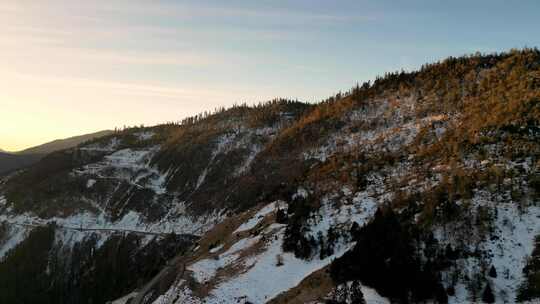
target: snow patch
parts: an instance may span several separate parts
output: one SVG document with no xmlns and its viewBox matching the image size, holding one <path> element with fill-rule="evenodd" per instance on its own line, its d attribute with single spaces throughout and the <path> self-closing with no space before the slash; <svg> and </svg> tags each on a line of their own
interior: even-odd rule
<svg viewBox="0 0 540 304">
<path fill-rule="evenodd" d="M 262 208 L 252 217 L 246 222 L 244 223 L 233 232 L 236 233 L 245 231 L 250 230 L 257 226 L 264 218 L 267 215 L 275 211 L 278 207 L 283 206 L 284 206 L 285 203 L 281 201 L 276 201 L 269 204 Z"/>
<path fill-rule="evenodd" d="M 77 175 L 88 175 L 95 179 L 116 179 L 125 181 L 139 188 L 146 188 L 152 190 L 157 194 L 164 194 L 166 191 L 166 181 L 169 172 L 162 173 L 156 168 L 150 165 L 151 160 L 153 156 L 159 150 L 159 146 L 142 149 L 122 149 L 104 157 L 102 161 L 86 165 L 82 168 L 73 170 L 73 173 Z"/>
<path fill-rule="evenodd" d="M 86 186 L 87 188 L 91 188 L 95 185 L 96 181 L 95 179 L 89 179 L 87 182 Z"/>
<path fill-rule="evenodd" d="M 144 141 L 152 139 L 155 135 L 155 132 L 151 131 L 143 131 L 141 132 L 135 133 L 135 135 L 140 141 Z"/>
<path fill-rule="evenodd" d="M 32 230 L 27 227 L 14 225 L 9 225 L 9 226 L 6 232 L 6 237 L 0 240 L 0 261 L 2 260 L 8 251 L 14 248 L 22 242 L 27 236 L 30 230 Z"/>
<path fill-rule="evenodd" d="M 354 222 L 358 223 L 361 226 L 368 222 L 374 215 L 378 207 L 377 202 L 365 192 L 359 192 L 352 198 L 352 204 L 341 204 L 338 209 L 329 198 L 324 198 L 323 203 L 317 214 L 314 215 L 308 222 L 310 225 L 310 230 L 309 234 L 315 237 L 321 232 L 324 236 L 330 228 L 333 227 L 347 226 L 347 229 Z"/>
<path fill-rule="evenodd" d="M 213 278 L 218 270 L 229 265 L 237 259 L 239 255 L 223 255 L 217 257 L 213 259 L 204 259 L 197 262 L 188 267 L 187 269 L 193 272 L 193 276 L 198 283 L 204 283 L 208 281 Z"/>
<path fill-rule="evenodd" d="M 364 296 L 364 298 L 367 304 L 390 304 L 391 302 L 386 298 L 381 296 L 375 289 L 362 285 L 361 290 Z"/>
<path fill-rule="evenodd" d="M 77 230 L 110 231 L 118 231 L 152 233 L 201 234 L 207 231 L 223 219 L 224 215 L 218 211 L 202 216 L 194 217 L 176 213 L 171 213 L 178 208 L 172 208 L 169 214 L 159 221 L 151 223 L 145 222 L 145 218 L 139 213 L 132 210 L 127 213 L 117 221 L 111 221 L 104 213 L 96 214 L 85 212 L 80 213 L 66 217 L 53 217 L 48 219 L 44 219 L 28 213 L 22 214 L 10 214 L 8 213 L 0 214 L 0 222 L 6 222 L 12 225 L 29 226 L 45 226 L 54 222 L 56 225 L 65 229 Z"/>
<path fill-rule="evenodd" d="M 307 261 L 296 258 L 293 253 L 286 253 L 282 252 L 282 245 L 284 233 L 284 229 L 281 229 L 276 236 L 272 238 L 266 249 L 262 254 L 248 258 L 244 263 L 249 269 L 244 272 L 221 283 L 212 291 L 209 297 L 205 299 L 205 303 L 211 304 L 224 303 L 244 303 L 247 301 L 254 303 L 264 303 L 275 297 L 281 293 L 299 284 L 308 275 L 326 266 L 334 259 L 339 257 L 349 249 L 349 247 L 344 247 L 333 255 L 322 260 L 316 258 L 310 261 Z M 277 256 L 280 255 L 284 264 L 283 266 L 276 266 Z"/>
<path fill-rule="evenodd" d="M 231 246 L 227 251 L 220 255 L 214 258 L 200 260 L 192 265 L 187 269 L 193 271 L 194 277 L 199 283 L 203 283 L 213 278 L 219 269 L 230 265 L 234 262 L 239 258 L 239 252 L 256 244 L 260 239 L 260 237 L 255 237 L 253 238 L 245 238 L 240 240 Z M 214 252 L 210 251 L 212 254 L 220 250 L 224 245 L 218 247 Z"/>
<path fill-rule="evenodd" d="M 227 255 L 234 254 L 242 250 L 244 250 L 251 247 L 261 240 L 260 236 L 256 236 L 258 237 L 248 238 L 244 238 L 238 241 L 230 247 L 224 255 Z"/>
<path fill-rule="evenodd" d="M 494 237 L 484 236 L 477 231 L 463 231 L 459 228 L 464 225 L 456 223 L 457 227 L 438 228 L 434 232 L 435 237 L 443 244 L 450 244 L 457 246 L 461 240 L 466 240 L 467 249 L 473 251 L 477 248 L 489 256 L 482 258 L 472 257 L 456 260 L 457 267 L 462 274 L 472 278 L 482 270 L 481 264 L 487 262 L 488 267 L 493 264 L 498 274 L 496 278 L 484 276 L 489 280 L 495 296 L 497 303 L 510 302 L 515 301 L 519 287 L 524 280 L 523 269 L 526 265 L 527 258 L 532 254 L 535 244 L 535 239 L 540 233 L 540 207 L 533 204 L 520 211 L 516 202 L 493 202 L 487 193 L 482 191 L 477 192 L 472 202 L 473 215 L 478 207 L 486 207 L 494 212 L 492 226 Z M 455 287 L 456 295 L 449 298 L 449 303 L 469 303 L 471 296 L 467 288 L 467 283 L 461 277 Z M 449 285 L 451 274 L 448 270 L 442 278 Z"/>
<path fill-rule="evenodd" d="M 223 248 L 223 244 L 220 245 L 215 247 L 209 250 L 210 253 L 215 253 L 219 251 Z"/>
<path fill-rule="evenodd" d="M 308 191 L 305 189 L 301 187 L 300 186 L 297 190 L 297 191 L 292 197 L 293 200 L 297 198 L 301 198 L 306 199 L 308 196 Z"/>
</svg>

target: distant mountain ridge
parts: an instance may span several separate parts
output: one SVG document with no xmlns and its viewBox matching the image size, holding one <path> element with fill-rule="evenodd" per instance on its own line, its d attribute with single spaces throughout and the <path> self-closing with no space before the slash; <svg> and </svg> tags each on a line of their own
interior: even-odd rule
<svg viewBox="0 0 540 304">
<path fill-rule="evenodd" d="M 104 130 L 98 132 L 87 134 L 61 139 L 56 140 L 43 144 L 20 151 L 14 153 L 26 155 L 29 154 L 48 154 L 57 151 L 74 147 L 84 142 L 94 139 L 106 136 L 111 134 L 115 131 L 108 130 Z"/>
<path fill-rule="evenodd" d="M 109 135 L 113 133 L 113 131 L 107 130 L 97 132 L 63 139 L 56 140 L 20 151 L 16 152 L 10 152 L 0 149 L 0 175 L 35 164 L 46 155 L 53 152 L 74 147 L 87 141 Z"/>
</svg>

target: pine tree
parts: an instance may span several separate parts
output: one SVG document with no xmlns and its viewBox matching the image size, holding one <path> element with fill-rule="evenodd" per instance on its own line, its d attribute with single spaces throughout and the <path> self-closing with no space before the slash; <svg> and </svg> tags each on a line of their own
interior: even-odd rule
<svg viewBox="0 0 540 304">
<path fill-rule="evenodd" d="M 488 283 L 485 288 L 482 294 L 482 301 L 486 303 L 493 303 L 495 302 L 495 298 L 492 290 L 489 283 Z"/>
<path fill-rule="evenodd" d="M 276 222 L 282 224 L 286 224 L 288 219 L 287 214 L 285 209 L 280 209 L 282 208 L 278 209 L 278 210 L 276 214 Z"/>
<path fill-rule="evenodd" d="M 489 276 L 493 278 L 496 278 L 497 277 L 497 273 L 495 267 L 492 265 L 489 271 Z"/>
<path fill-rule="evenodd" d="M 338 286 L 335 291 L 334 294 L 333 299 L 335 303 L 346 303 L 347 297 L 347 287 L 345 286 Z"/>
<path fill-rule="evenodd" d="M 366 302 L 364 298 L 364 296 L 361 289 L 361 284 L 356 280 L 352 282 L 349 293 L 351 304 L 365 304 Z"/>
<path fill-rule="evenodd" d="M 327 243 L 326 252 L 327 256 L 333 255 L 334 253 L 334 248 L 336 241 L 337 243 L 338 235 L 333 227 L 330 227 L 327 233 Z"/>
<path fill-rule="evenodd" d="M 436 303 L 443 304 L 449 303 L 448 302 L 448 296 L 447 292 L 444 287 L 440 282 L 438 285 L 437 283 L 437 287 L 435 291 L 435 297 Z"/>
<path fill-rule="evenodd" d="M 280 254 L 279 253 L 276 257 L 276 266 L 278 267 L 284 265 L 283 256 Z"/>
<path fill-rule="evenodd" d="M 317 239 L 318 245 L 320 248 L 320 252 L 319 257 L 321 260 L 327 257 L 327 253 L 326 249 L 325 240 L 322 231 L 319 231 L 317 235 Z"/>
</svg>

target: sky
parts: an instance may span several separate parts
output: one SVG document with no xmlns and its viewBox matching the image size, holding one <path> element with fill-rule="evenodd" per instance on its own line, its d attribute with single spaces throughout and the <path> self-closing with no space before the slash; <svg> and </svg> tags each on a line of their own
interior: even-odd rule
<svg viewBox="0 0 540 304">
<path fill-rule="evenodd" d="M 243 102 L 252 103 L 279 97 L 288 97 L 310 102 L 317 102 L 339 91 L 391 71 L 417 69 L 424 63 L 475 52 L 497 52 L 515 48 L 540 46 L 540 1 L 467 0 L 463 1 L 306 0 L 290 1 L 118 0 L 0 0 L 0 149 L 15 151 L 55 139 L 123 126 L 150 125 L 172 121 L 204 111 Z"/>
</svg>

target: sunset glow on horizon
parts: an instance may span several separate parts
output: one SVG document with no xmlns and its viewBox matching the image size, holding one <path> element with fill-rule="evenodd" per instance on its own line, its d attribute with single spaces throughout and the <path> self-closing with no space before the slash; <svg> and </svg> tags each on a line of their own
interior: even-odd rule
<svg viewBox="0 0 540 304">
<path fill-rule="evenodd" d="M 0 4 L 0 149 L 15 151 L 53 140 L 128 125 L 152 125 L 180 119 L 204 111 L 243 102 L 253 103 L 279 97 L 296 98 L 303 101 L 316 102 L 330 95 L 388 71 L 417 69 L 423 63 L 477 51 L 486 52 L 503 51 L 513 47 L 538 46 L 540 41 L 536 32 L 540 25 L 537 1 L 524 1 L 516 3 L 512 12 L 505 10 L 501 1 L 474 4 L 466 1 L 438 4 L 426 1 L 397 4 L 387 1 L 181 1 L 107 0 L 85 1 L 51 0 L 6 0 Z M 536 39 L 536 45 L 531 45 L 531 39 Z"/>
</svg>

